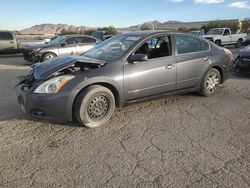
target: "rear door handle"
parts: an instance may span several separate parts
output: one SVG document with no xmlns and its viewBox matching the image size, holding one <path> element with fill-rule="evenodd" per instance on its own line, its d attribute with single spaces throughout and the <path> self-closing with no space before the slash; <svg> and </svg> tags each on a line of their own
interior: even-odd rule
<svg viewBox="0 0 250 188">
<path fill-rule="evenodd" d="M 12 40 L 10 43 L 14 43 Z"/>
<path fill-rule="evenodd" d="M 168 65 L 164 68 L 168 69 L 172 69 L 173 67 L 173 65 L 171 64 Z"/>
</svg>

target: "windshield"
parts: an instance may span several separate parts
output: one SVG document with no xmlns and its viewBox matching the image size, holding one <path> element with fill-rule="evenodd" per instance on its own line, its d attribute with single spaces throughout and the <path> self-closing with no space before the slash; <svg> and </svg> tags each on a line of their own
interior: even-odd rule
<svg viewBox="0 0 250 188">
<path fill-rule="evenodd" d="M 119 36 L 113 37 L 103 42 L 91 49 L 87 52 L 82 55 L 89 58 L 90 58 L 102 60 L 107 61 L 112 61 L 117 60 L 123 56 L 131 47 L 135 45 L 135 43 L 141 38 L 137 36 L 120 35 Z"/>
<path fill-rule="evenodd" d="M 65 36 L 57 36 L 57 37 L 49 42 L 50 45 L 55 45 L 61 43 L 65 38 Z"/>
<path fill-rule="evenodd" d="M 223 29 L 212 29 L 208 31 L 207 34 L 208 35 L 222 35 L 223 31 Z"/>
</svg>

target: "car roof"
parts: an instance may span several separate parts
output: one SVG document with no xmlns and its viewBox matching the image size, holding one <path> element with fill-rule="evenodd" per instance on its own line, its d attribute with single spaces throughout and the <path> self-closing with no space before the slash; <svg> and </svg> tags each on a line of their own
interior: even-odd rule
<svg viewBox="0 0 250 188">
<path fill-rule="evenodd" d="M 212 28 L 209 30 L 213 30 L 224 29 L 230 29 L 228 28 Z"/>
<path fill-rule="evenodd" d="M 13 31 L 5 30 L 0 30 L 0 32 L 6 32 L 15 33 Z"/>
<path fill-rule="evenodd" d="M 66 38 L 75 37 L 87 37 L 94 38 L 92 36 L 86 35 L 70 34 L 72 35 L 60 35 L 63 36 Z"/>
<path fill-rule="evenodd" d="M 175 32 L 168 30 L 148 30 L 144 31 L 134 31 L 122 33 L 125 35 L 136 36 L 145 36 L 145 37 L 157 34 L 172 34 Z"/>
</svg>

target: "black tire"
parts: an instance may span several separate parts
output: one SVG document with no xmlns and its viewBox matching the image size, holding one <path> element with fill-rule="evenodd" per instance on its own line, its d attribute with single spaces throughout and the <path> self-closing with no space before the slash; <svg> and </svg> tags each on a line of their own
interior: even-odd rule
<svg viewBox="0 0 250 188">
<path fill-rule="evenodd" d="M 215 68 L 211 68 L 206 74 L 202 82 L 202 84 L 201 89 L 199 93 L 203 96 L 206 96 L 207 97 L 215 94 L 220 86 L 221 80 L 221 76 L 220 72 L 216 69 Z M 214 83 L 210 80 L 212 79 L 211 76 L 213 76 L 216 75 L 216 78 L 213 78 L 214 82 Z M 213 88 L 211 87 L 214 86 Z"/>
<path fill-rule="evenodd" d="M 221 46 L 221 41 L 220 40 L 216 40 L 215 43 L 217 46 Z"/>
<path fill-rule="evenodd" d="M 98 85 L 92 85 L 82 91 L 77 97 L 74 106 L 74 114 L 78 122 L 87 127 L 92 128 L 98 127 L 107 123 L 110 119 L 115 109 L 115 98 L 113 94 L 108 88 Z"/>
<path fill-rule="evenodd" d="M 47 54 L 46 52 L 43 56 L 42 61 L 45 61 L 51 58 L 56 57 L 56 54 L 49 52 Z"/>
<path fill-rule="evenodd" d="M 239 39 L 237 42 L 236 46 L 237 48 L 241 48 L 242 44 L 242 39 Z"/>
</svg>

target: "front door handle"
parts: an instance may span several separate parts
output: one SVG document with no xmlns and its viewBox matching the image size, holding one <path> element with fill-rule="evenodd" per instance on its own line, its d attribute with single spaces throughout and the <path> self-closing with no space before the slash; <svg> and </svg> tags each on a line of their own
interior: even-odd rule
<svg viewBox="0 0 250 188">
<path fill-rule="evenodd" d="M 203 59 L 204 61 L 208 61 L 210 59 L 208 57 L 204 57 Z"/>
<path fill-rule="evenodd" d="M 164 68 L 168 69 L 172 69 L 173 67 L 173 65 L 171 64 L 168 65 Z"/>
<path fill-rule="evenodd" d="M 14 43 L 12 40 L 10 43 Z"/>
</svg>

